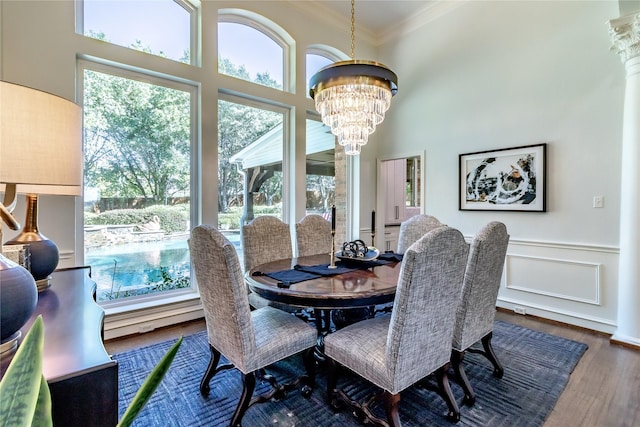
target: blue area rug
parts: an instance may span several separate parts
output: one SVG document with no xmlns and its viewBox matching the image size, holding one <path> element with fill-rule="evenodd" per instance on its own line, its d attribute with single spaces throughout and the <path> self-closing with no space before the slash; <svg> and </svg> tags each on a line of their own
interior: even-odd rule
<svg viewBox="0 0 640 427">
<path fill-rule="evenodd" d="M 504 368 L 504 377 L 498 380 L 492 376 L 492 365 L 480 354 L 467 353 L 465 357 L 465 370 L 478 396 L 473 407 L 461 406 L 461 420 L 456 426 L 542 426 L 568 382 L 569 376 L 588 347 L 584 344 L 496 320 L 493 338 L 494 349 Z M 211 382 L 211 394 L 207 397 L 201 397 L 198 385 L 210 359 L 206 331 L 186 337 L 170 369 L 158 389 L 136 421 L 135 426 L 227 426 L 240 396 L 242 387 L 241 374 L 236 369 L 219 372 Z M 318 366 L 316 387 L 310 399 L 306 399 L 296 390 L 290 392 L 283 400 L 255 405 L 249 409 L 243 419 L 243 426 L 294 426 L 313 427 L 336 426 L 346 427 L 362 425 L 347 409 L 336 414 L 325 404 L 326 382 L 323 366 Z M 175 341 L 169 341 L 115 355 L 119 365 L 119 408 L 121 416 L 147 375 Z M 443 400 L 433 391 L 413 386 L 401 393 L 400 416 L 403 426 L 453 426 L 445 418 L 447 409 Z M 282 381 L 288 381 L 304 371 L 300 356 L 295 356 L 270 367 L 267 371 Z M 352 397 L 362 398 L 375 389 L 372 385 L 346 373 L 337 384 Z M 453 391 L 459 404 L 463 396 L 462 389 L 451 380 Z M 268 390 L 268 385 L 257 383 L 256 394 Z"/>
</svg>

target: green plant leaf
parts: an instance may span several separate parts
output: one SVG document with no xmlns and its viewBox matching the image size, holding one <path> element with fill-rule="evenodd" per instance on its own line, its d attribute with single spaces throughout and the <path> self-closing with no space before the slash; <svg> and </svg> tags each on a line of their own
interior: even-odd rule
<svg viewBox="0 0 640 427">
<path fill-rule="evenodd" d="M 50 391 L 44 375 L 41 375 L 40 388 L 37 402 L 32 423 L 32 427 L 52 427 L 53 423 L 52 418 L 52 407 Z"/>
<path fill-rule="evenodd" d="M 31 425 L 34 415 L 42 381 L 42 354 L 44 342 L 44 330 L 42 317 L 38 316 L 17 351 L 0 383 L 0 426 L 4 427 L 25 426 Z"/>
<path fill-rule="evenodd" d="M 164 377 L 172 362 L 182 342 L 183 338 L 182 335 L 178 340 L 168 351 L 162 359 L 148 376 L 132 400 L 117 426 L 118 427 L 129 427 L 147 403 Z"/>
</svg>

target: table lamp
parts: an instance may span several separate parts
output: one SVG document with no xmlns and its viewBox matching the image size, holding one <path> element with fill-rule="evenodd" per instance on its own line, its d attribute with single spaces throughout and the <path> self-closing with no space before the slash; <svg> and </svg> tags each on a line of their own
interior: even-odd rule
<svg viewBox="0 0 640 427">
<path fill-rule="evenodd" d="M 8 245 L 23 244 L 28 246 L 30 254 L 30 270 L 39 290 L 46 289 L 50 282 L 49 276 L 57 267 L 59 256 L 57 246 L 38 231 L 38 194 L 81 196 L 82 192 L 83 167 L 82 148 L 82 112 L 79 106 L 61 97 L 27 87 L 0 81 L 0 192 L 4 192 L 0 221 L 0 246 L 2 242 L 2 221 L 6 222 L 13 229 L 18 224 L 12 214 L 17 194 L 26 194 L 27 210 L 24 227 L 19 235 L 4 244 Z M 5 329 L 5 311 L 9 311 L 14 299 L 20 299 L 8 272 L 16 267 L 6 268 L 6 258 L 2 257 L 4 269 L 0 270 L 0 283 L 2 311 L 2 337 L 11 331 Z M 23 322 L 17 329 L 24 325 L 35 308 L 35 303 Z M 28 288 L 34 283 L 25 280 L 24 286 Z M 10 281 L 12 285 L 8 290 Z"/>
</svg>

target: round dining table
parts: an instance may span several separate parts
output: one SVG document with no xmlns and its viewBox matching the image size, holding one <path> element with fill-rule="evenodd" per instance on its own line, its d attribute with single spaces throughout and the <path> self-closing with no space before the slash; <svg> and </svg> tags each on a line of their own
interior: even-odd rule
<svg viewBox="0 0 640 427">
<path fill-rule="evenodd" d="M 313 317 L 305 319 L 315 322 L 318 333 L 318 339 L 315 354 L 318 361 L 324 361 L 324 337 L 336 329 L 340 329 L 352 323 L 372 317 L 376 314 L 375 306 L 392 302 L 394 298 L 402 262 L 385 260 L 383 265 L 358 264 L 358 261 L 334 262 L 337 267 L 333 272 L 325 267 L 332 262 L 329 253 L 274 261 L 259 265 L 245 273 L 245 278 L 251 290 L 265 299 L 296 307 L 313 309 Z M 288 282 L 269 277 L 269 273 L 290 273 L 297 266 L 306 266 L 317 267 L 325 274 L 332 274 L 323 276 L 319 275 L 297 282 Z M 378 311 L 388 311 L 387 307 Z"/>
<path fill-rule="evenodd" d="M 245 273 L 245 278 L 251 290 L 265 299 L 298 307 L 332 310 L 374 306 L 388 303 L 393 301 L 402 262 L 392 261 L 387 264 L 366 268 L 359 268 L 358 261 L 351 261 L 344 263 L 338 259 L 335 264 L 339 267 L 354 267 L 350 271 L 328 276 L 319 276 L 294 283 L 283 282 L 268 276 L 266 274 L 288 270 L 292 270 L 297 266 L 320 266 L 330 264 L 330 254 L 320 254 L 308 256 L 279 260 L 260 265 Z"/>
</svg>

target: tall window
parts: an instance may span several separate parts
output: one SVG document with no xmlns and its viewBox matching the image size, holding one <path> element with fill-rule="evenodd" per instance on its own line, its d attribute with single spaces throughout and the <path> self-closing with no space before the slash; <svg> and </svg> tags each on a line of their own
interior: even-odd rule
<svg viewBox="0 0 640 427">
<path fill-rule="evenodd" d="M 78 32 L 87 36 L 126 47 L 187 63 L 191 61 L 191 51 L 195 51 L 195 25 L 191 25 L 195 19 L 195 9 L 186 0 L 154 0 L 153 3 L 143 0 L 112 1 L 98 0 L 84 0 L 81 4 L 84 12 L 79 15 L 80 20 L 78 27 Z"/>
<path fill-rule="evenodd" d="M 242 225 L 249 222 L 259 215 L 272 215 L 282 219 L 283 215 L 283 135 L 284 113 L 242 104 L 234 101 L 220 100 L 218 104 L 218 115 L 219 119 L 218 130 L 219 158 L 218 162 L 219 194 L 218 207 L 219 213 L 218 226 L 235 245 L 241 258 L 242 248 L 240 242 L 240 229 Z"/>
<path fill-rule="evenodd" d="M 318 120 L 306 119 L 306 214 L 312 213 L 322 215 L 329 219 L 331 209 L 331 205 L 335 204 L 335 137 L 327 126 Z"/>
<path fill-rule="evenodd" d="M 84 218 L 85 230 L 85 262 L 92 266 L 92 277 L 98 284 L 97 299 L 103 301 L 151 295 L 190 287 L 190 267 L 187 240 L 190 228 L 191 148 L 191 116 L 192 94 L 189 87 L 168 81 L 131 74 L 127 76 L 112 74 L 113 70 L 90 63 L 83 63 L 83 89 L 85 164 Z"/>
<path fill-rule="evenodd" d="M 335 204 L 335 137 L 327 126 L 322 123 L 319 117 L 315 117 L 306 121 L 306 213 L 320 214 L 329 218 L 331 204 Z M 334 62 L 328 54 L 317 49 L 311 49 L 306 55 L 306 92 L 309 97 L 309 80 L 318 70 Z"/>
</svg>

